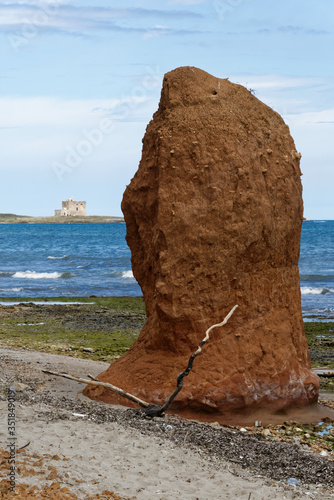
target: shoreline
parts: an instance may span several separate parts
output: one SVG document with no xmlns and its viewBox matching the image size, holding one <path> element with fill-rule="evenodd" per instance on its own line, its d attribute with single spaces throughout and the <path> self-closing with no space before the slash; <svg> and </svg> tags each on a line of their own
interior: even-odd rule
<svg viewBox="0 0 334 500">
<path fill-rule="evenodd" d="M 33 304 L 33 298 L 8 297 L 3 301 L 15 304 L 0 305 L 0 410 L 5 416 L 9 386 L 16 386 L 18 447 L 28 445 L 16 455 L 21 473 L 17 475 L 17 491 L 23 499 L 34 498 L 33 484 L 55 500 L 131 499 L 144 500 L 168 500 L 172 498 L 214 500 L 237 499 L 244 500 L 318 499 L 334 499 L 334 432 L 329 421 L 319 424 L 302 424 L 288 415 L 280 425 L 251 422 L 251 426 L 221 425 L 216 421 L 204 422 L 184 418 L 168 413 L 162 418 L 147 419 L 140 410 L 91 400 L 82 395 L 84 384 L 45 374 L 42 369 L 68 373 L 86 379 L 89 372 L 96 377 L 115 359 L 125 353 L 137 337 L 146 319 L 143 297 L 61 297 L 61 304 L 52 304 L 56 297 L 44 298 L 43 305 Z M 325 339 L 332 341 L 333 322 L 328 325 L 313 323 L 308 339 L 321 367 L 325 365 L 333 349 L 327 350 Z M 5 447 L 6 439 L 5 418 L 0 423 L 0 465 L 6 463 Z M 334 388 L 321 391 L 319 403 L 334 409 Z M 288 485 L 288 478 L 296 478 L 298 486 Z M 0 493 L 6 485 L 0 479 Z"/>
<path fill-rule="evenodd" d="M 145 305 L 143 297 L 98 297 L 94 296 L 84 297 L 70 297 L 49 297 L 31 298 L 13 297 L 0 298 L 0 345 L 4 346 L 61 355 L 81 359 L 111 363 L 127 352 L 138 337 L 146 321 Z M 306 339 L 309 347 L 313 370 L 317 370 L 321 383 L 321 390 L 327 392 L 329 401 L 334 402 L 334 378 L 325 374 L 334 370 L 334 346 L 333 341 L 334 321 L 316 322 L 304 322 Z M 280 416 L 279 419 L 301 418 L 297 410 L 294 417 L 293 413 L 287 412 L 285 417 Z M 254 420 L 265 420 L 262 415 Z M 304 412 L 310 416 L 312 412 Z"/>
<path fill-rule="evenodd" d="M 57 490 L 59 494 L 51 497 L 55 500 L 76 499 L 107 499 L 168 500 L 172 498 L 214 500 L 232 499 L 259 500 L 304 499 L 334 499 L 334 454 L 320 435 L 317 440 L 307 440 L 302 429 L 292 422 L 279 426 L 254 427 L 224 426 L 217 423 L 203 423 L 167 414 L 161 418 L 148 419 L 138 410 L 89 400 L 82 395 L 83 384 L 44 374 L 42 369 L 65 371 L 79 376 L 89 372 L 96 376 L 105 367 L 105 363 L 0 346 L 0 358 L 2 369 L 0 376 L 0 409 L 5 415 L 8 386 L 17 386 L 15 397 L 18 447 L 17 462 L 20 467 L 17 473 L 17 490 L 24 499 L 34 497 L 31 492 L 34 484 L 47 493 Z M 4 451 L 6 436 L 3 419 L 0 425 L 0 452 L 3 458 L 0 466 L 4 467 L 6 456 Z M 294 478 L 297 485 L 288 485 L 289 478 Z M 0 481 L 0 488 L 4 488 L 4 481 Z"/>
<path fill-rule="evenodd" d="M 120 216 L 84 216 L 86 217 L 78 216 L 70 216 L 66 217 L 62 216 L 49 216 L 43 217 L 21 216 L 11 215 L 13 216 L 4 215 L 0 214 L 0 224 L 43 224 L 47 223 L 56 224 L 91 223 L 125 223 L 124 218 Z"/>
<path fill-rule="evenodd" d="M 2 321 L 2 331 L 0 331 L 0 340 L 9 345 L 17 342 L 19 347 L 23 346 L 34 349 L 54 349 L 50 352 L 61 354 L 68 351 L 80 356 L 80 348 L 87 347 L 93 349 L 94 355 L 91 359 L 99 359 L 98 356 L 102 356 L 104 361 L 110 362 L 128 349 L 137 338 L 146 321 L 145 306 L 143 296 L 91 296 L 60 296 L 22 297 L 0 296 L 0 321 Z M 305 332 L 311 355 L 313 369 L 318 368 L 334 369 L 334 348 L 333 341 L 334 321 L 330 318 L 326 319 L 313 317 L 304 319 Z M 107 334 L 112 334 L 112 343 L 108 339 Z"/>
</svg>

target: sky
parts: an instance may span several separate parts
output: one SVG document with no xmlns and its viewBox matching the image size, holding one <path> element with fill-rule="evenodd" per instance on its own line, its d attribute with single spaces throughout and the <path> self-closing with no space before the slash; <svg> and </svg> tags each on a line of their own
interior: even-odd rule
<svg viewBox="0 0 334 500">
<path fill-rule="evenodd" d="M 61 208 L 61 201 L 70 198 L 87 201 L 87 215 L 121 215 L 120 204 L 124 190 L 136 171 L 141 157 L 142 139 L 147 125 L 158 106 L 163 76 L 167 72 L 179 66 L 196 66 L 217 77 L 226 78 L 254 90 L 257 97 L 283 116 L 302 156 L 304 216 L 309 219 L 334 219 L 334 60 L 334 0 L 283 0 L 276 2 L 265 0 L 159 0 L 121 1 L 93 0 L 51 0 L 23 1 L 0 1 L 0 171 L 0 212 L 36 216 L 54 215 L 54 209 Z"/>
</svg>

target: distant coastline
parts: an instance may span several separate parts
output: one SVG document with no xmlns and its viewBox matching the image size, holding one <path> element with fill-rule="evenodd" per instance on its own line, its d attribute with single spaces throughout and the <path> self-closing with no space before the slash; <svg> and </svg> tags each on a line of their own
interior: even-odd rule
<svg viewBox="0 0 334 500">
<path fill-rule="evenodd" d="M 69 217 L 61 216 L 37 217 L 26 216 L 11 214 L 0 214 L 0 224 L 20 224 L 49 223 L 63 224 L 74 223 L 111 223 L 124 222 L 124 217 L 108 216 L 67 216 Z"/>
</svg>

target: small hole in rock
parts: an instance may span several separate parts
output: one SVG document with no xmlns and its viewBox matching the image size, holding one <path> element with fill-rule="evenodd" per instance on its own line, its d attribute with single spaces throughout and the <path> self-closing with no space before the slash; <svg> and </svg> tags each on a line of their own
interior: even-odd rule
<svg viewBox="0 0 334 500">
<path fill-rule="evenodd" d="M 217 91 L 214 90 L 212 93 L 212 95 L 217 95 Z"/>
</svg>

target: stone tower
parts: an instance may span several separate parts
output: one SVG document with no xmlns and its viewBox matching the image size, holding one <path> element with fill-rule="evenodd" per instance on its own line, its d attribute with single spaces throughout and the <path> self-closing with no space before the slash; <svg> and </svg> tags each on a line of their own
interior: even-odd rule
<svg viewBox="0 0 334 500">
<path fill-rule="evenodd" d="M 60 210 L 55 210 L 55 216 L 86 216 L 86 201 L 76 201 L 71 198 L 64 201 L 62 203 L 62 209 Z"/>
</svg>

